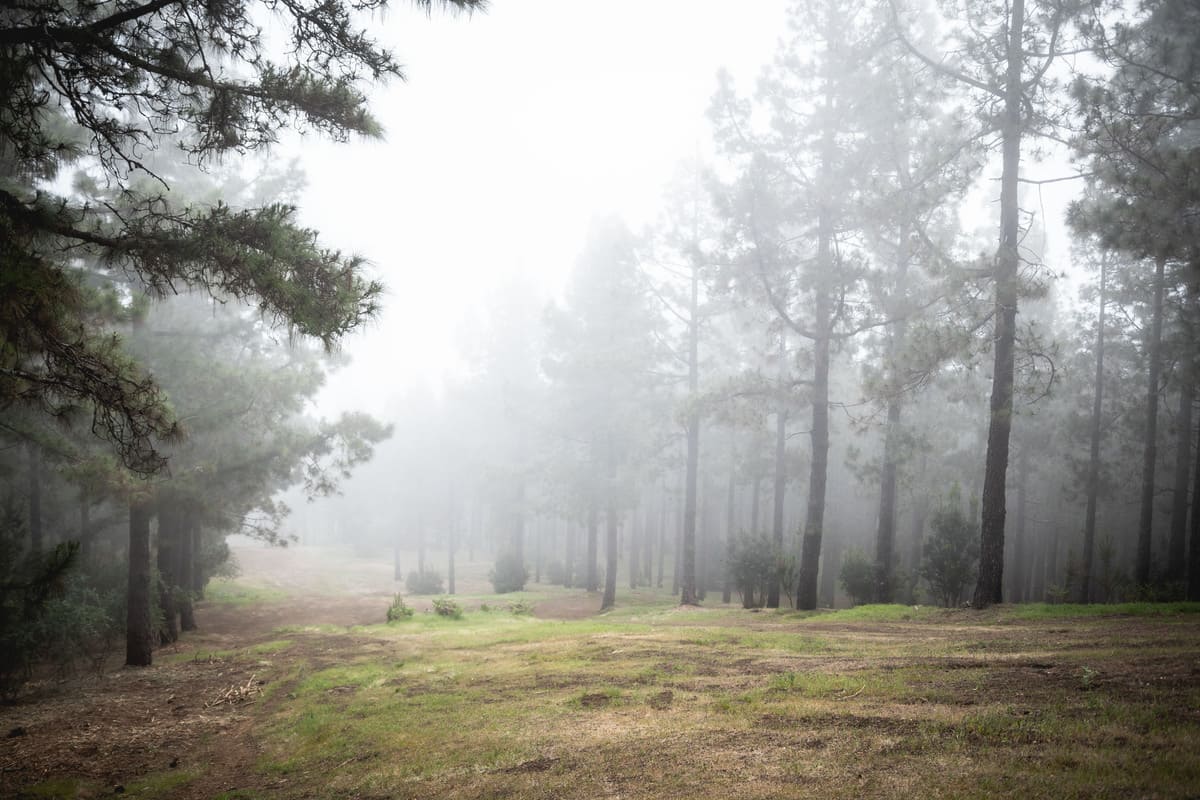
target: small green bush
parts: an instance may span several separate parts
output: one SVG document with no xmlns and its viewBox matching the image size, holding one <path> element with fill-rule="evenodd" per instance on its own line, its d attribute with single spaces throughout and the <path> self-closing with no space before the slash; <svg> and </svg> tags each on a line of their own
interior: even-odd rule
<svg viewBox="0 0 1200 800">
<path fill-rule="evenodd" d="M 529 578 L 529 573 L 521 557 L 515 551 L 507 550 L 498 554 L 493 568 L 489 575 L 495 592 L 500 594 L 523 590 Z"/>
<path fill-rule="evenodd" d="M 839 581 L 842 587 L 850 597 L 853 605 L 857 605 L 870 600 L 873 593 L 874 578 L 875 572 L 873 563 L 867 555 L 858 547 L 850 547 L 843 558 L 839 574 Z"/>
<path fill-rule="evenodd" d="M 509 611 L 514 615 L 527 615 L 532 614 L 533 606 L 530 602 L 522 600 L 513 601 L 508 604 Z"/>
<path fill-rule="evenodd" d="M 401 595 L 398 592 L 394 597 L 392 604 L 387 610 L 387 621 L 390 622 L 407 620 L 412 617 L 414 613 L 414 609 L 405 604 Z"/>
<path fill-rule="evenodd" d="M 436 570 L 426 570 L 423 572 L 413 571 L 408 574 L 406 581 L 406 590 L 413 595 L 429 595 L 440 594 L 445 591 L 441 575 Z"/>
<path fill-rule="evenodd" d="M 453 599 L 448 597 L 443 597 L 439 598 L 434 598 L 432 602 L 434 613 L 440 616 L 455 619 L 461 619 L 463 615 L 463 611 L 459 603 Z"/>
</svg>

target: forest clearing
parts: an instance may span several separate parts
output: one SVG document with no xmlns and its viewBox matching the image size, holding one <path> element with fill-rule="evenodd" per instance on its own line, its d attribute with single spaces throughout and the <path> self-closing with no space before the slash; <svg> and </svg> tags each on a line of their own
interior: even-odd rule
<svg viewBox="0 0 1200 800">
<path fill-rule="evenodd" d="M 36 683 L 18 704 L 0 708 L 6 738 L 0 741 L 0 795 L 32 798 L 125 796 L 146 798 L 513 797 L 1189 797 L 1200 783 L 1200 604 L 1098 606 L 997 606 L 984 611 L 876 605 L 834 612 L 756 612 L 730 607 L 680 608 L 668 592 L 645 590 L 623 594 L 618 609 L 600 616 L 593 598 L 547 585 L 504 597 L 473 593 L 487 588 L 483 564 L 464 566 L 461 620 L 418 611 L 407 621 L 384 624 L 389 576 L 377 560 L 329 557 L 328 551 L 240 549 L 241 577 L 217 583 L 197 611 L 201 631 L 186 635 L 143 671 L 109 665 L 104 673 Z M 534 613 L 511 613 L 510 603 L 528 603 Z"/>
</svg>

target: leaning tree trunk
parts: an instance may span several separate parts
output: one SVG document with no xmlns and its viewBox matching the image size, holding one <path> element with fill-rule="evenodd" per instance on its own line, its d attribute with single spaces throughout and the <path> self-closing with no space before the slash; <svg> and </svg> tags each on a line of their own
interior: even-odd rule
<svg viewBox="0 0 1200 800">
<path fill-rule="evenodd" d="M 150 535 L 151 508 L 148 500 L 135 500 L 130 503 L 129 529 L 126 641 L 127 647 L 126 666 L 149 666 L 152 662 L 153 632 L 151 609 L 151 588 Z"/>
<path fill-rule="evenodd" d="M 1155 261 L 1154 295 L 1150 336 L 1148 346 L 1146 421 L 1143 457 L 1142 486 L 1134 582 L 1141 588 L 1150 585 L 1155 483 L 1155 473 L 1157 462 L 1157 427 L 1159 387 L 1161 372 L 1161 342 L 1163 321 L 1165 257 L 1159 255 Z"/>
<path fill-rule="evenodd" d="M 1192 407 L 1195 397 L 1194 353 L 1187 351 L 1180 358 L 1180 396 L 1177 420 L 1177 439 L 1174 488 L 1166 577 L 1168 581 L 1174 584 L 1184 580 L 1186 573 L 1186 546 L 1188 510 L 1188 495 L 1191 461 Z M 1183 329 L 1189 342 L 1196 340 L 1193 335 L 1195 320 L 1193 316 L 1196 284 L 1189 286 L 1188 299 L 1182 310 Z"/>
<path fill-rule="evenodd" d="M 995 272 L 996 291 L 993 378 L 981 514 L 981 542 L 978 580 L 972 602 L 977 609 L 1002 602 L 1006 505 L 1006 481 L 1012 420 L 1019 253 L 1019 230 L 1018 183 L 1021 141 L 1021 124 L 1024 0 L 1013 0 L 1010 15 L 1004 106 L 1002 120 L 1001 233 Z"/>
</svg>

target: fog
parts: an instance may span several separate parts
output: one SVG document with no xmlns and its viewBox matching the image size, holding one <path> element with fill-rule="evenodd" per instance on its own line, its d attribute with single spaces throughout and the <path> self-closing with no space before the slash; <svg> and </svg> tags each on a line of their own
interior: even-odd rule
<svg viewBox="0 0 1200 800">
<path fill-rule="evenodd" d="M 116 574 L 130 574 L 129 606 L 148 604 L 150 562 L 186 595 L 185 607 L 229 567 L 229 540 L 339 550 L 391 566 L 398 593 L 456 593 L 455 570 L 500 592 L 553 584 L 608 610 L 621 587 L 677 597 L 679 602 L 812 609 L 870 602 L 984 607 L 998 603 L 1170 599 L 1200 592 L 1200 534 L 1194 509 L 1196 266 L 1194 224 L 1195 84 L 1177 58 L 1195 32 L 1170 22 L 1176 7 L 1029 12 L 1020 48 L 1008 41 L 1009 7 L 918 3 L 461 2 L 379 8 L 327 4 L 321 25 L 287 7 L 206 18 L 223 33 L 204 36 L 182 10 L 89 22 L 127 38 L 81 55 L 70 49 L 72 12 L 60 8 L 6 10 L 6 35 L 33 60 L 13 70 L 0 151 L 8 172 L 3 211 L 14 249 L 4 290 L 3 487 L 12 563 L 54 551 L 63 571 L 78 558 L 117 595 Z M 60 50 L 33 52 L 41 27 Z M 157 53 L 149 66 L 120 48 Z"/>
</svg>

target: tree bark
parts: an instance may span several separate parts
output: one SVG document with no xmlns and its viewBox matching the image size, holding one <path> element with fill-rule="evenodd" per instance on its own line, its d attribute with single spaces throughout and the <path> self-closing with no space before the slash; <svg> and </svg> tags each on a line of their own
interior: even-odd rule
<svg viewBox="0 0 1200 800">
<path fill-rule="evenodd" d="M 150 601 L 151 593 L 150 534 L 151 512 L 150 502 L 146 500 L 135 500 L 130 503 L 128 567 L 126 645 L 127 643 L 126 666 L 149 666 L 152 662 L 153 632 Z"/>
<path fill-rule="evenodd" d="M 36 557 L 40 555 L 44 547 L 44 536 L 43 531 L 41 486 L 42 461 L 40 448 L 35 442 L 27 442 L 26 447 L 28 462 L 28 489 L 30 546 L 32 554 Z"/>
<path fill-rule="evenodd" d="M 628 548 L 629 554 L 629 585 L 630 589 L 638 588 L 641 570 L 639 547 L 641 543 L 641 527 L 636 509 L 630 520 Z"/>
<path fill-rule="evenodd" d="M 726 555 L 729 551 L 729 546 L 734 541 L 736 476 L 734 441 L 731 436 L 731 461 L 727 487 L 726 506 L 726 529 L 724 541 Z M 720 563 L 723 563 L 722 576 L 722 602 L 726 604 L 731 603 L 732 589 L 732 580 L 727 558 L 723 558 Z"/>
<path fill-rule="evenodd" d="M 565 547 L 565 561 L 563 575 L 563 588 L 572 588 L 574 584 L 574 577 L 576 556 L 577 526 L 573 520 L 565 520 L 565 527 L 566 542 Z"/>
<path fill-rule="evenodd" d="M 1081 583 L 1078 601 L 1085 604 L 1092 601 L 1092 577 L 1094 562 L 1096 522 L 1099 493 L 1100 453 L 1102 434 L 1102 417 L 1107 286 L 1107 252 L 1101 255 L 1097 327 L 1095 354 L 1096 359 L 1090 437 L 1090 449 L 1087 479 L 1087 490 Z"/>
<path fill-rule="evenodd" d="M 1193 469 L 1193 479 L 1191 513 L 1190 523 L 1187 598 L 1192 601 L 1200 601 L 1200 432 L 1198 432 L 1198 439 L 1194 449 L 1196 462 Z"/>
<path fill-rule="evenodd" d="M 1142 486 L 1134 583 L 1140 587 L 1148 587 L 1151 580 L 1152 546 L 1155 484 L 1155 474 L 1157 463 L 1157 429 L 1159 386 L 1161 374 L 1161 342 L 1163 321 L 1165 257 L 1160 255 L 1155 260 L 1154 295 L 1150 336 L 1148 346 L 1146 421 L 1143 456 Z"/>
<path fill-rule="evenodd" d="M 602 598 L 601 611 L 612 608 L 615 604 L 615 597 L 617 577 L 619 539 L 618 541 L 619 524 L 616 499 L 616 462 L 612 434 L 609 433 L 607 446 L 608 478 L 606 489 L 607 506 L 606 511 L 606 569 L 604 593 Z"/>
<path fill-rule="evenodd" d="M 591 499 L 587 514 L 587 577 L 585 589 L 589 592 L 599 591 L 598 562 L 598 516 L 597 501 L 594 495 Z"/>
<path fill-rule="evenodd" d="M 699 276 L 697 267 L 693 266 L 691 281 L 689 331 L 688 410 L 686 420 L 687 445 L 686 478 L 683 535 L 681 556 L 680 603 L 684 605 L 697 605 L 699 601 L 696 580 L 696 526 L 698 465 L 700 422 L 698 399 L 698 353 L 699 331 L 698 308 Z"/>
<path fill-rule="evenodd" d="M 669 496 L 666 486 L 665 476 L 663 480 L 662 505 L 660 512 L 659 531 L 659 556 L 656 583 L 657 588 L 663 588 L 666 556 L 667 527 Z"/>
<path fill-rule="evenodd" d="M 179 553 L 179 583 L 182 589 L 180 600 L 180 628 L 182 632 L 192 631 L 197 629 L 192 596 L 193 592 L 195 566 L 194 559 L 194 541 L 196 537 L 196 524 L 189 513 L 185 512 L 182 519 Z"/>
<path fill-rule="evenodd" d="M 158 519 L 157 542 L 158 599 L 162 625 L 159 631 L 159 640 L 161 645 L 167 645 L 179 639 L 178 610 L 175 598 L 179 591 L 177 569 L 179 558 L 179 517 L 178 510 L 170 496 L 160 491 L 157 498 L 157 515 Z"/>
<path fill-rule="evenodd" d="M 774 465 L 774 486 L 772 532 L 772 543 L 777 557 L 782 559 L 784 543 L 784 506 L 787 480 L 786 467 L 786 435 L 787 417 L 786 402 L 782 394 L 784 390 L 783 379 L 786 374 L 784 363 L 786 359 L 786 334 L 781 332 L 779 354 L 780 366 L 778 391 L 781 393 L 777 400 Z M 779 608 L 781 589 L 780 583 L 783 576 L 775 574 L 769 578 L 766 608 Z"/>
<path fill-rule="evenodd" d="M 818 286 L 815 307 L 815 328 L 812 400 L 811 464 L 805 530 L 803 539 L 796 602 L 796 608 L 811 611 L 817 607 L 819 564 L 821 553 L 826 492 L 829 439 L 829 386 L 831 331 L 831 298 L 823 277 Z M 833 232 L 828 210 L 822 208 L 819 214 L 818 261 L 825 277 L 833 272 L 831 244 Z"/>
<path fill-rule="evenodd" d="M 995 333 L 993 379 L 981 514 L 981 540 L 979 574 L 972 602 L 977 609 L 1002 602 L 1006 505 L 1006 480 L 1012 419 L 1019 256 L 1019 223 L 1018 184 L 1021 144 L 1021 127 L 1024 0 L 1013 0 L 1009 18 L 1004 108 L 1002 120 L 1001 233 L 996 265 Z"/>
<path fill-rule="evenodd" d="M 1180 359 L 1179 411 L 1177 417 L 1177 439 L 1173 499 L 1166 576 L 1167 582 L 1175 584 L 1185 579 L 1186 572 L 1186 547 L 1189 503 L 1188 496 L 1191 463 L 1192 409 L 1195 393 L 1192 360 L 1194 356 L 1191 352 L 1185 352 Z M 1185 305 L 1182 313 L 1185 331 L 1192 331 L 1192 322 L 1189 315 L 1191 310 L 1190 303 Z M 1193 337 L 1188 336 L 1189 341 L 1194 341 Z"/>
</svg>

